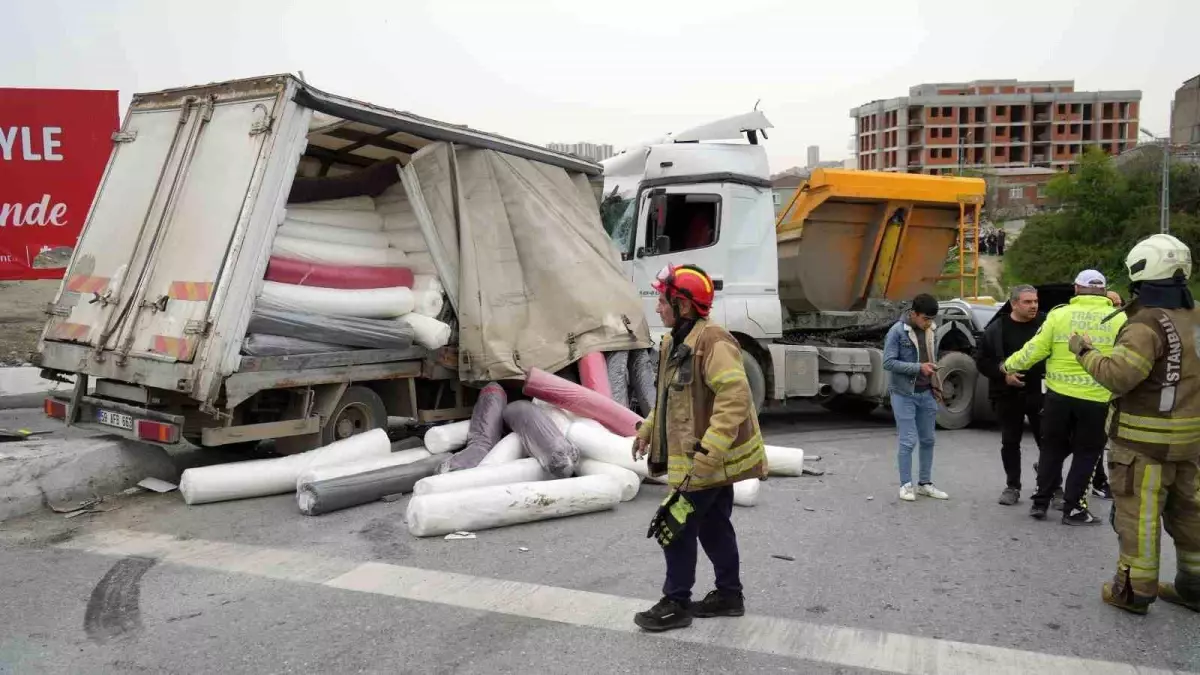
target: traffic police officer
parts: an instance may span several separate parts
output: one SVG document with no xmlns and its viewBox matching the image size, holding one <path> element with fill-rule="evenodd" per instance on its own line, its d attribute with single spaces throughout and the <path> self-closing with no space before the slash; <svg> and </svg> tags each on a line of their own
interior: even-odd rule
<svg viewBox="0 0 1200 675">
<path fill-rule="evenodd" d="M 1085 336 L 1073 335 L 1069 345 L 1083 367 L 1101 384 L 1114 393 L 1107 419 L 1109 477 L 1114 499 L 1111 519 L 1119 539 L 1119 562 L 1113 582 L 1103 584 L 1102 597 L 1109 605 L 1144 615 L 1156 597 L 1200 612 L 1200 378 L 1200 344 L 1196 330 L 1200 319 L 1187 284 L 1192 265 L 1190 250 L 1176 237 L 1158 233 L 1136 244 L 1126 258 L 1134 299 L 1124 310 L 1129 317 L 1110 356 L 1099 353 Z M 1160 520 L 1175 541 L 1178 567 L 1174 583 L 1159 583 Z"/>
</svg>

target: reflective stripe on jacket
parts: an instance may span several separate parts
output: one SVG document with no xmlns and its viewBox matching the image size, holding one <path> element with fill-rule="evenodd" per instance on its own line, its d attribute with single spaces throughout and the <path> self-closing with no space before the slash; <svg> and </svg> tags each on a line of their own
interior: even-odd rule
<svg viewBox="0 0 1200 675">
<path fill-rule="evenodd" d="M 670 334 L 663 337 L 659 358 L 656 406 L 638 430 L 638 437 L 650 443 L 650 470 L 655 476 L 667 472 L 669 484 L 678 488 L 691 471 L 697 443 L 710 455 L 721 459 L 724 469 L 721 475 L 706 479 L 691 478 L 688 491 L 722 486 L 750 478 L 765 478 L 767 474 L 765 450 L 749 385 L 743 365 L 740 345 L 727 331 L 704 320 L 698 320 L 684 340 L 685 350 L 675 350 Z"/>
<path fill-rule="evenodd" d="M 1055 308 L 1048 313 L 1044 323 L 1034 336 L 1017 352 L 1010 356 L 1004 363 L 1005 370 L 1010 373 L 1024 371 L 1041 361 L 1046 360 L 1045 381 L 1047 388 L 1061 395 L 1084 400 L 1105 403 L 1111 398 L 1111 393 L 1086 371 L 1069 348 L 1069 339 L 1074 332 L 1089 336 L 1095 350 L 1104 355 L 1112 354 L 1118 330 L 1125 324 L 1125 314 L 1119 314 L 1105 322 L 1104 319 L 1112 315 L 1114 306 L 1106 296 L 1077 295 L 1067 304 Z"/>
<path fill-rule="evenodd" d="M 1111 356 L 1089 351 L 1079 359 L 1083 367 L 1100 383 L 1114 394 L 1108 416 L 1108 433 L 1113 445 L 1140 452 L 1159 461 L 1179 461 L 1200 458 L 1200 348 L 1196 342 L 1196 326 L 1200 319 L 1200 310 L 1139 308 L 1134 302 L 1130 309 L 1134 311 L 1118 336 Z"/>
</svg>

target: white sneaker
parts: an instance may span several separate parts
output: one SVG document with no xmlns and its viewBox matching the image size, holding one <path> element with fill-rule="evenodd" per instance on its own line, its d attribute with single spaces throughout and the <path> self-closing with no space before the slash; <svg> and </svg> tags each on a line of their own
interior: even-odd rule
<svg viewBox="0 0 1200 675">
<path fill-rule="evenodd" d="M 899 494 L 899 498 L 904 501 L 916 501 L 916 495 L 912 483 L 906 483 L 900 487 Z"/>
<path fill-rule="evenodd" d="M 917 494 L 923 496 L 941 500 L 945 500 L 949 499 L 949 495 L 945 492 L 938 489 L 932 484 L 926 484 L 917 486 Z"/>
</svg>

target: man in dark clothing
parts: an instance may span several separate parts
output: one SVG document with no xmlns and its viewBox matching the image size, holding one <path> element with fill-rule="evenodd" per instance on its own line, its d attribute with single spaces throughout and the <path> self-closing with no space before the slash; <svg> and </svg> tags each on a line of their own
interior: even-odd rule
<svg viewBox="0 0 1200 675">
<path fill-rule="evenodd" d="M 1037 289 L 1027 285 L 1013 287 L 1010 296 L 1011 312 L 995 317 L 984 331 L 977 360 L 979 371 L 989 378 L 989 396 L 1002 428 L 1001 457 L 1007 482 L 998 502 L 1003 505 L 1015 505 L 1019 500 L 1021 487 L 1021 444 L 1026 418 L 1031 425 L 1035 442 L 1041 448 L 1040 416 L 1043 401 L 1042 382 L 1045 372 L 1045 364 L 1039 363 L 1023 373 L 1003 374 L 999 367 L 1009 356 L 1018 351 L 1033 337 L 1044 321 L 1044 315 L 1039 313 Z"/>
<path fill-rule="evenodd" d="M 997 252 L 999 256 L 1003 256 L 1005 252 L 1006 240 L 1006 231 L 1001 227 L 997 232 L 996 236 L 997 246 Z"/>
</svg>

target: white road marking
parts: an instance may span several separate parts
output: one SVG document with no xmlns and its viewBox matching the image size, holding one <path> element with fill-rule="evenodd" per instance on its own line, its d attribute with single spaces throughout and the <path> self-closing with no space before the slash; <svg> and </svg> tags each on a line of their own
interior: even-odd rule
<svg viewBox="0 0 1200 675">
<path fill-rule="evenodd" d="M 208 570 L 251 575 L 502 614 L 590 628 L 631 633 L 641 632 L 632 624 L 632 614 L 649 606 L 646 600 L 534 584 L 372 562 L 365 563 L 290 550 L 195 539 L 184 540 L 168 535 L 127 530 L 111 530 L 82 535 L 57 547 L 110 556 L 141 555 L 176 564 Z M 806 661 L 910 675 L 952 675 L 1052 673 L 1056 675 L 1198 675 L 1174 671 L 848 627 L 814 624 L 782 618 L 748 616 L 738 619 L 697 620 L 691 628 L 650 637 L 794 658 Z"/>
</svg>

